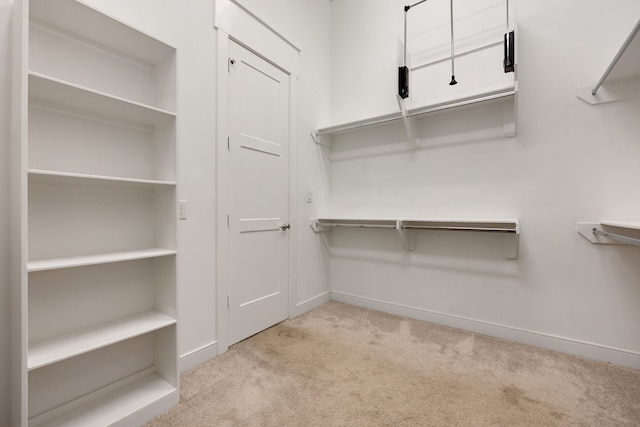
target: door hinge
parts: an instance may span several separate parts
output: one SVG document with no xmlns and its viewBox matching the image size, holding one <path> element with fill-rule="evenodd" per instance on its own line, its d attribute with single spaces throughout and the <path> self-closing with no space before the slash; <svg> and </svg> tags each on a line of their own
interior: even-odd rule
<svg viewBox="0 0 640 427">
<path fill-rule="evenodd" d="M 234 65 L 235 64 L 235 60 L 234 59 L 228 58 L 228 71 L 229 73 L 231 69 L 231 65 Z"/>
<path fill-rule="evenodd" d="M 230 137 L 227 137 L 227 146 L 229 152 L 230 150 Z"/>
<path fill-rule="evenodd" d="M 231 215 L 227 214 L 227 226 L 229 229 L 230 225 L 230 216 Z"/>
<path fill-rule="evenodd" d="M 230 296 L 227 296 L 227 309 L 230 309 Z"/>
</svg>

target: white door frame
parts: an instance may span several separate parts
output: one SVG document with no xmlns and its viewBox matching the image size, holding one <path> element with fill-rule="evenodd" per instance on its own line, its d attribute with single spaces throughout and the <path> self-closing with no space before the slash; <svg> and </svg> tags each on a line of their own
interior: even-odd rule
<svg viewBox="0 0 640 427">
<path fill-rule="evenodd" d="M 228 248 L 230 235 L 227 223 L 227 215 L 230 205 L 228 190 L 229 176 L 227 138 L 229 134 L 229 103 L 228 94 L 229 76 L 228 72 L 229 44 L 232 40 L 257 54 L 282 69 L 290 75 L 290 112 L 289 171 L 289 217 L 290 218 L 288 268 L 289 317 L 294 312 L 296 297 L 296 243 L 297 239 L 296 202 L 296 122 L 296 91 L 298 72 L 298 57 L 300 50 L 241 8 L 233 9 L 235 3 L 216 2 L 216 4 L 225 3 L 225 13 L 220 13 L 216 7 L 217 47 L 217 150 L 217 202 L 216 295 L 218 355 L 227 352 L 229 345 L 228 335 L 229 317 L 227 298 L 230 281 L 228 275 Z"/>
</svg>

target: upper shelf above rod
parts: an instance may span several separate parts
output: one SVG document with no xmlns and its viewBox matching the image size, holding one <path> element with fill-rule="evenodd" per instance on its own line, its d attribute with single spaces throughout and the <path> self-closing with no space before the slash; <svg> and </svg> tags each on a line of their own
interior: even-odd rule
<svg viewBox="0 0 640 427">
<path fill-rule="evenodd" d="M 594 86 L 583 87 L 578 89 L 578 97 L 586 102 L 593 105 L 638 97 L 640 96 L 640 38 L 636 37 L 640 30 L 640 19 L 636 24 L 599 80 Z"/>
<path fill-rule="evenodd" d="M 518 91 L 517 84 L 498 88 L 492 88 L 469 97 L 421 106 L 416 108 L 406 109 L 391 113 L 320 128 L 311 134 L 315 144 L 330 146 L 320 140 L 322 136 L 331 136 L 346 132 L 403 121 L 410 141 L 415 148 L 417 138 L 419 138 L 414 120 L 436 113 L 448 111 L 453 111 L 478 105 L 486 105 L 496 103 L 508 103 L 504 110 L 514 110 Z M 516 118 L 515 114 L 507 114 L 503 115 L 505 137 L 515 136 Z"/>
</svg>

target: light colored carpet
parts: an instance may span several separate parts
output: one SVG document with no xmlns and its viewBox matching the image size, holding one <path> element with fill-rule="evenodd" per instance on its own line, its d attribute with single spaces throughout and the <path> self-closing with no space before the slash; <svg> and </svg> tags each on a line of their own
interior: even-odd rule
<svg viewBox="0 0 640 427">
<path fill-rule="evenodd" d="M 640 426 L 640 372 L 532 347 L 420 322 L 334 302 L 330 302 L 298 318 L 286 321 L 231 347 L 228 352 L 182 375 L 181 403 L 171 411 L 155 419 L 150 426 Z"/>
</svg>

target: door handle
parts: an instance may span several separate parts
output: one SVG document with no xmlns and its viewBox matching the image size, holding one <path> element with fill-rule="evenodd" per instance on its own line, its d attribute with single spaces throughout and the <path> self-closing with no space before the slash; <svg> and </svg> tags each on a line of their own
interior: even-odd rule
<svg viewBox="0 0 640 427">
<path fill-rule="evenodd" d="M 291 228 L 290 224 L 284 224 L 280 226 L 281 230 L 284 231 L 285 231 Z"/>
</svg>

